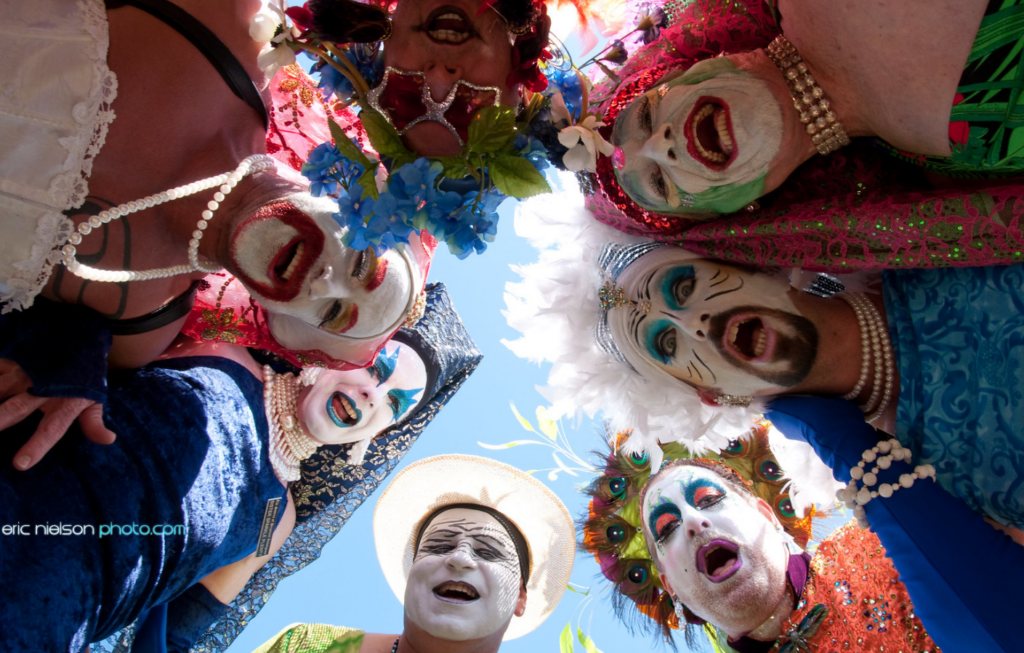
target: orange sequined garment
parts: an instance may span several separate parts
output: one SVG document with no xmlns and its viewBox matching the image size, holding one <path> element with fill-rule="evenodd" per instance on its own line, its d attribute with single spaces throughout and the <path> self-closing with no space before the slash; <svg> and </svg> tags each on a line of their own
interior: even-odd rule
<svg viewBox="0 0 1024 653">
<path fill-rule="evenodd" d="M 772 651 L 795 653 L 841 653 L 847 651 L 880 651 L 888 653 L 932 653 L 940 650 L 927 634 L 915 613 L 911 600 L 892 563 L 874 532 L 862 530 L 852 522 L 837 530 L 821 544 L 811 561 L 806 586 L 797 607 L 784 628 L 785 635 L 777 641 Z M 808 614 L 816 610 L 821 613 L 819 605 L 828 610 L 816 630 L 806 628 Z"/>
</svg>

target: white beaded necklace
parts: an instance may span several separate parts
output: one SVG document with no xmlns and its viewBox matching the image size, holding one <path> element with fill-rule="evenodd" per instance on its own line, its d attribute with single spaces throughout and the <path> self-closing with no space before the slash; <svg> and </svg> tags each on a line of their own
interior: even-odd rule
<svg viewBox="0 0 1024 653">
<path fill-rule="evenodd" d="M 916 466 L 913 472 L 901 474 L 897 483 L 880 483 L 876 489 L 870 489 L 877 484 L 880 471 L 889 469 L 894 461 L 901 461 L 911 465 L 912 453 L 910 449 L 903 447 L 896 438 L 880 442 L 875 446 L 863 452 L 862 459 L 857 466 L 851 469 L 851 478 L 846 487 L 837 490 L 836 497 L 852 511 L 861 529 L 869 528 L 864 506 L 876 497 L 888 498 L 901 488 L 911 488 L 917 480 L 928 478 L 935 479 L 936 469 L 930 464 Z M 868 471 L 865 466 L 873 463 L 873 467 Z M 863 485 L 858 490 L 857 483 L 859 479 Z"/>
<path fill-rule="evenodd" d="M 890 339 L 884 321 L 872 302 L 862 293 L 843 293 L 838 296 L 847 302 L 854 310 L 860 330 L 862 349 L 862 360 L 860 376 L 852 391 L 844 395 L 842 399 L 853 400 L 858 397 L 866 384 L 873 360 L 874 376 L 871 393 L 867 402 L 860 407 L 866 415 L 865 420 L 872 423 L 883 414 L 891 401 L 894 383 L 894 358 Z"/>
<path fill-rule="evenodd" d="M 312 455 L 321 444 L 309 436 L 300 425 L 296 416 L 297 410 L 297 379 L 290 373 L 282 375 L 277 375 L 269 365 L 265 365 L 263 369 L 264 375 L 264 391 L 265 409 L 270 431 L 270 445 L 269 458 L 274 469 L 279 478 L 285 481 L 296 481 L 301 477 L 301 462 Z"/>
<path fill-rule="evenodd" d="M 75 275 L 88 280 L 103 282 L 126 282 L 168 277 L 199 271 L 209 273 L 218 272 L 221 267 L 204 265 L 198 260 L 198 247 L 203 234 L 214 214 L 226 197 L 244 177 L 274 167 L 274 159 L 266 155 L 252 155 L 243 160 L 234 171 L 215 176 L 178 187 L 106 210 L 78 225 L 77 231 L 71 233 L 66 244 L 61 250 L 64 265 Z M 220 186 L 203 212 L 189 243 L 188 254 L 189 264 L 146 270 L 104 270 L 79 263 L 76 258 L 76 246 L 82 242 L 82 238 L 101 225 L 139 211 Z"/>
</svg>

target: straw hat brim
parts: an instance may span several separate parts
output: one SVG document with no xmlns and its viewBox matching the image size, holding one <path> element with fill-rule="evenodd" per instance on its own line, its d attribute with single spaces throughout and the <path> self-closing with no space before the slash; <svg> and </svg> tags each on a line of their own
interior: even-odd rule
<svg viewBox="0 0 1024 653">
<path fill-rule="evenodd" d="M 406 583 L 413 561 L 415 536 L 425 518 L 439 508 L 456 503 L 476 503 L 499 511 L 518 527 L 527 541 L 530 558 L 530 570 L 525 614 L 521 617 L 514 617 L 503 639 L 509 640 L 525 635 L 539 626 L 557 606 L 569 582 L 575 553 L 574 523 L 566 507 L 552 491 L 535 478 L 509 465 L 479 456 L 449 454 L 428 458 L 412 464 L 399 473 L 381 495 L 374 516 L 374 537 L 380 565 L 389 584 L 399 601 L 404 601 Z"/>
</svg>

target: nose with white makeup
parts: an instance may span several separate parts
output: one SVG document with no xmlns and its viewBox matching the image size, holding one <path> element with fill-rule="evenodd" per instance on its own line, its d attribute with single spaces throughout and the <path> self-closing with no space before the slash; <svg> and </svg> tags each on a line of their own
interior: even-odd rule
<svg viewBox="0 0 1024 653">
<path fill-rule="evenodd" d="M 665 123 L 653 131 L 641 150 L 640 154 L 654 161 L 670 166 L 675 164 L 678 160 L 679 149 L 676 143 L 675 134 L 670 123 Z"/>
</svg>

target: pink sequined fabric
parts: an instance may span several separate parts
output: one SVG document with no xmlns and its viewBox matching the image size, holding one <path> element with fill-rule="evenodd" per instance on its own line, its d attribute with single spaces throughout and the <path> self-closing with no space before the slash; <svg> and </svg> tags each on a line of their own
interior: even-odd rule
<svg viewBox="0 0 1024 653">
<path fill-rule="evenodd" d="M 857 142 L 827 157 L 816 156 L 796 171 L 779 189 L 762 198 L 755 209 L 706 221 L 645 211 L 630 200 L 615 183 L 610 159 L 590 177 L 592 190 L 586 204 L 598 220 L 621 231 L 679 245 L 712 258 L 762 266 L 799 267 L 806 270 L 839 273 L 873 269 L 1000 265 L 1024 262 L 1024 237 L 1019 220 L 1024 207 L 1024 183 L 1017 180 L 949 180 L 950 188 L 935 189 L 917 168 L 893 159 L 879 147 L 867 142 Z M 772 9 L 762 0 L 695 0 L 676 11 L 673 22 L 655 42 L 637 51 L 617 74 L 619 80 L 606 80 L 590 95 L 595 107 L 611 119 L 640 92 L 653 86 L 661 77 L 708 57 L 765 47 L 779 32 Z"/>
</svg>

